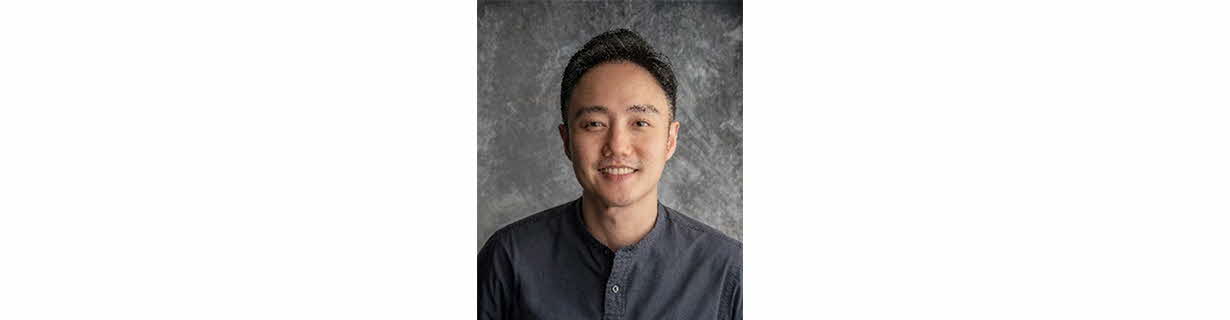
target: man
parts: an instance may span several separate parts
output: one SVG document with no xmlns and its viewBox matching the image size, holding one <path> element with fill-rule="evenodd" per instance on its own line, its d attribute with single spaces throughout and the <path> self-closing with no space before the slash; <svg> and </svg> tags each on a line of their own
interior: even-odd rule
<svg viewBox="0 0 1230 320">
<path fill-rule="evenodd" d="M 666 60 L 633 31 L 619 29 L 596 36 L 571 58 L 563 74 L 560 97 L 562 122 L 558 128 L 564 151 L 584 192 L 579 199 L 535 214 L 504 227 L 491 236 L 479 253 L 478 278 L 479 319 L 742 319 L 741 280 L 742 254 L 741 243 L 658 202 L 658 183 L 666 163 L 675 151 L 680 123 L 675 121 L 676 87 L 674 74 Z"/>
</svg>

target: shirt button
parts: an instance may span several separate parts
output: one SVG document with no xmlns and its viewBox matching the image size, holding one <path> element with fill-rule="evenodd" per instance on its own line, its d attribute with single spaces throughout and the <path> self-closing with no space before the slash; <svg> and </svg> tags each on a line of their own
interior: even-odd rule
<svg viewBox="0 0 1230 320">
<path fill-rule="evenodd" d="M 613 293 L 618 293 L 620 289 L 618 285 L 614 285 L 611 290 L 612 290 Z"/>
</svg>

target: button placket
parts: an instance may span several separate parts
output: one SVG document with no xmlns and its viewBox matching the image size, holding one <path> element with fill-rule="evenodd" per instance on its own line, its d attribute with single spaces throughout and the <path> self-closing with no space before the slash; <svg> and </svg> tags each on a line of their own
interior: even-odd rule
<svg viewBox="0 0 1230 320">
<path fill-rule="evenodd" d="M 608 292 L 606 295 L 605 319 L 616 319 L 621 318 L 624 314 L 626 306 L 626 286 L 621 286 L 627 279 L 627 274 L 633 262 L 631 254 L 628 250 L 618 250 L 614 255 L 612 268 L 608 280 Z"/>
</svg>

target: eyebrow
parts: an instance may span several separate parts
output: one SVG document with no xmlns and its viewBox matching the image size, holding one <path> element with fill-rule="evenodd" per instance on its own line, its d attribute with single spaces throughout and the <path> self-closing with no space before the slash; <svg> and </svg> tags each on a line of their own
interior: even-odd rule
<svg viewBox="0 0 1230 320">
<path fill-rule="evenodd" d="M 582 115 L 587 113 L 598 112 L 606 113 L 608 110 L 605 106 L 596 105 L 594 106 L 590 106 L 581 108 L 577 110 L 572 118 L 574 120 L 578 118 Z"/>
<path fill-rule="evenodd" d="M 572 119 L 574 120 L 585 114 L 595 112 L 606 113 L 610 110 L 604 106 L 598 105 L 584 107 L 575 111 Z M 651 104 L 640 104 L 627 107 L 627 112 L 640 113 L 651 113 L 660 114 L 659 110 Z"/>
<path fill-rule="evenodd" d="M 633 105 L 626 109 L 630 112 L 651 113 L 660 114 L 657 108 L 652 105 L 648 104 L 642 104 L 638 105 Z"/>
</svg>

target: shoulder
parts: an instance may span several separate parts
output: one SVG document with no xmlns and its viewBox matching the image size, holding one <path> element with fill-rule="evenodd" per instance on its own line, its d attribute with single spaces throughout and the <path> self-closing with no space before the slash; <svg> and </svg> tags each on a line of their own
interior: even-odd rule
<svg viewBox="0 0 1230 320">
<path fill-rule="evenodd" d="M 734 250 L 741 251 L 742 247 L 741 242 L 710 226 L 684 213 L 669 207 L 664 206 L 668 213 L 668 219 L 671 219 L 671 223 L 685 236 L 697 240 L 703 240 L 711 242 L 718 246 L 728 250 Z"/>
<path fill-rule="evenodd" d="M 497 230 L 487 241 L 485 246 L 515 247 L 526 242 L 533 242 L 538 238 L 553 234 L 560 229 L 563 220 L 573 202 L 568 202 L 530 215 L 515 221 Z"/>
<path fill-rule="evenodd" d="M 726 261 L 736 267 L 741 268 L 742 260 L 742 243 L 720 231 L 700 221 L 674 209 L 664 206 L 668 212 L 667 216 L 676 232 L 679 239 L 687 243 L 692 247 L 707 256 Z"/>
</svg>

